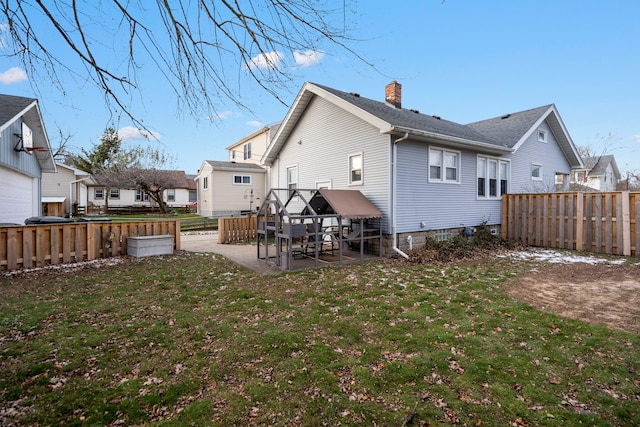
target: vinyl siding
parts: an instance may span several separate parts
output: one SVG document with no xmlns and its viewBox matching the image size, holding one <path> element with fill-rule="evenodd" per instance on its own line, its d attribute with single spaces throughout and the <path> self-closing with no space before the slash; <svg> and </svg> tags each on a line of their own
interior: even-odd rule
<svg viewBox="0 0 640 427">
<path fill-rule="evenodd" d="M 555 137 L 544 121 L 539 128 L 547 131 L 547 143 L 537 141 L 537 129 L 532 133 L 524 143 L 520 146 L 516 152 L 506 157 L 511 158 L 511 173 L 512 179 L 510 193 L 519 193 L 548 192 L 555 191 L 555 174 L 558 173 L 570 175 L 571 167 L 564 154 L 561 150 Z M 531 163 L 543 165 L 543 177 L 542 181 L 535 181 L 531 179 Z"/>
<path fill-rule="evenodd" d="M 17 151 L 14 149 L 19 139 L 14 135 L 22 133 L 22 120 L 17 120 L 3 130 L 0 136 L 0 164 L 34 177 L 41 178 L 41 169 L 35 154 L 31 154 L 21 151 Z"/>
<path fill-rule="evenodd" d="M 429 148 L 448 148 L 435 144 L 407 141 L 398 144 L 397 199 L 397 232 L 412 232 L 480 225 L 484 220 L 489 224 L 500 224 L 500 200 L 477 200 L 477 153 L 472 151 L 458 150 L 460 157 L 460 183 L 439 183 L 429 182 L 428 175 Z"/>
<path fill-rule="evenodd" d="M 330 181 L 332 189 L 348 189 L 361 191 L 386 217 L 382 227 L 388 227 L 389 209 L 389 185 L 390 165 L 389 161 L 390 137 L 382 134 L 374 127 L 321 98 L 315 97 L 310 103 L 284 145 L 272 167 L 271 180 L 271 188 L 287 188 L 286 168 L 296 164 L 298 168 L 298 189 L 316 189 L 316 183 Z M 359 185 L 349 185 L 349 156 L 359 153 L 363 154 L 363 183 Z"/>
<path fill-rule="evenodd" d="M 57 173 L 43 173 L 42 178 L 42 190 L 43 196 L 64 197 L 69 198 L 69 183 L 75 180 L 75 174 L 72 170 L 62 167 L 57 167 Z"/>
<path fill-rule="evenodd" d="M 212 197 L 213 203 L 211 207 L 211 215 L 215 216 L 221 214 L 230 213 L 238 213 L 245 210 L 255 210 L 260 200 L 264 198 L 263 190 L 264 186 L 264 173 L 239 172 L 235 171 L 221 171 L 217 170 L 212 173 L 209 186 L 212 186 Z M 251 176 L 251 185 L 234 184 L 233 179 L 234 175 L 247 175 Z M 253 191 L 253 202 L 251 197 Z"/>
</svg>

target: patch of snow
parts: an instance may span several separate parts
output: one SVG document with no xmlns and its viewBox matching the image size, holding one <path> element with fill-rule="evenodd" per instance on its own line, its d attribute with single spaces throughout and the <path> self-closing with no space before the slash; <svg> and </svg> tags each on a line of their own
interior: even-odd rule
<svg viewBox="0 0 640 427">
<path fill-rule="evenodd" d="M 626 259 L 609 259 L 590 255 L 588 256 L 573 254 L 569 252 L 563 252 L 547 249 L 535 249 L 537 250 L 525 251 L 516 251 L 504 256 L 507 256 L 523 260 L 542 261 L 553 263 L 582 263 L 594 265 L 597 264 L 607 264 L 618 265 L 626 263 Z"/>
</svg>

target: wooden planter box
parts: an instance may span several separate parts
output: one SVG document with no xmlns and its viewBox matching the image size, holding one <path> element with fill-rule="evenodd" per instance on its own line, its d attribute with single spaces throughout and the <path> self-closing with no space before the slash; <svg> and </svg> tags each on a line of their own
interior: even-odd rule
<svg viewBox="0 0 640 427">
<path fill-rule="evenodd" d="M 145 236 L 129 237 L 127 240 L 127 251 L 128 255 L 139 257 L 173 254 L 174 241 L 172 235 L 158 235 L 156 236 Z"/>
</svg>

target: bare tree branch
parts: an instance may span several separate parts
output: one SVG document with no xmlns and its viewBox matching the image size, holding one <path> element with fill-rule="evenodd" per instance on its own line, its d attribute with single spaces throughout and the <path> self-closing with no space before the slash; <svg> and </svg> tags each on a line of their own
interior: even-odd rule
<svg viewBox="0 0 640 427">
<path fill-rule="evenodd" d="M 158 0 L 152 1 L 132 0 L 125 2 L 121 0 L 67 0 L 50 3 L 43 0 L 0 0 L 13 48 L 2 55 L 20 57 L 29 74 L 51 79 L 53 84 L 64 94 L 67 77 L 92 81 L 103 93 L 108 107 L 114 114 L 127 116 L 139 127 L 145 128 L 137 112 L 131 108 L 130 96 L 141 89 L 137 74 L 141 69 L 161 75 L 178 98 L 178 109 L 184 107 L 196 118 L 204 116 L 213 117 L 228 103 L 250 110 L 243 96 L 243 87 L 251 88 L 255 84 L 284 104 L 282 95 L 289 92 L 296 72 L 294 53 L 313 51 L 348 54 L 374 68 L 349 45 L 356 41 L 349 36 L 347 3 L 356 7 L 355 0 L 343 0 L 336 9 L 327 9 L 321 0 Z M 69 52 L 77 59 L 72 64 L 66 60 Z"/>
</svg>

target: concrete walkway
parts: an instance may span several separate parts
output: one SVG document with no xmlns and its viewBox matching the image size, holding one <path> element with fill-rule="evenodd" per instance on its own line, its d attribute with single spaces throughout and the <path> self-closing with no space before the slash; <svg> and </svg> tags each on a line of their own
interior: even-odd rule
<svg viewBox="0 0 640 427">
<path fill-rule="evenodd" d="M 180 238 L 181 250 L 192 252 L 204 252 L 220 254 L 226 258 L 261 274 L 277 274 L 283 272 L 279 268 L 267 264 L 257 258 L 257 248 L 255 244 L 248 245 L 238 244 L 219 244 L 217 232 L 207 234 L 181 234 Z"/>
</svg>

